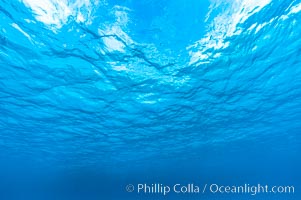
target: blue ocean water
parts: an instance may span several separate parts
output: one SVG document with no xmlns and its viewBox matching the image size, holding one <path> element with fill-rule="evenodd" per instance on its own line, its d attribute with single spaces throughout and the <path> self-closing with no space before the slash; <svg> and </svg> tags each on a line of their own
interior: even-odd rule
<svg viewBox="0 0 301 200">
<path fill-rule="evenodd" d="M 234 0 L 230 1 L 212 0 L 72 0 L 0 0 L 0 199 L 49 200 L 81 199 L 85 200 L 154 199 L 300 199 L 301 183 L 301 36 L 301 0 Z M 253 185 L 284 186 L 294 186 L 294 192 L 262 192 L 255 195 L 248 192 L 241 194 L 210 191 L 210 185 L 228 186 Z M 200 193 L 171 192 L 165 195 L 159 192 L 150 191 L 155 184 L 162 186 L 168 186 L 193 184 L 200 187 Z M 149 185 L 150 190 L 138 190 L 140 184 Z M 127 191 L 129 187 L 135 191 Z"/>
</svg>

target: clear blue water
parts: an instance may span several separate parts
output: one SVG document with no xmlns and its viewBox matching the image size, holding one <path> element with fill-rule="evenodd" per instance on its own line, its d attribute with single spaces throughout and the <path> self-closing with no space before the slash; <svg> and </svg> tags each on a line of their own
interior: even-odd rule
<svg viewBox="0 0 301 200">
<path fill-rule="evenodd" d="M 301 0 L 235 0 L 231 1 L 211 0 L 61 0 L 0 0 L 0 199 L 49 200 L 81 199 L 85 200 L 152 199 L 300 199 L 301 181 L 301 36 Z M 295 194 L 213 194 L 209 192 L 202 194 L 137 194 L 137 187 L 139 183 L 168 185 L 193 183 L 202 186 L 206 184 L 237 185 L 250 184 L 291 185 L 295 187 Z M 136 191 L 128 193 L 125 187 L 132 183 Z"/>
</svg>

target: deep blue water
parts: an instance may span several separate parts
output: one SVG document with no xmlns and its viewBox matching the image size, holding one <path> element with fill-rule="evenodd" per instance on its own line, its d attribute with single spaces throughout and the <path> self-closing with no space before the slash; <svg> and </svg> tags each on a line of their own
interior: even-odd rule
<svg viewBox="0 0 301 200">
<path fill-rule="evenodd" d="M 229 1 L 211 0 L 21 0 L 0 0 L 0 199 L 45 200 L 81 199 L 85 200 L 164 199 L 301 199 L 301 12 L 301 0 L 235 0 Z M 234 185 L 245 185 L 294 186 L 294 193 L 226 194 L 214 194 L 208 190 L 202 193 L 205 184 Z M 200 187 L 201 192 L 192 194 L 177 194 L 172 192 L 167 195 L 138 192 L 138 184 L 161 184 L 166 187 L 178 184 L 185 185 L 192 183 Z M 134 185 L 134 192 L 125 191 L 128 184 Z"/>
</svg>

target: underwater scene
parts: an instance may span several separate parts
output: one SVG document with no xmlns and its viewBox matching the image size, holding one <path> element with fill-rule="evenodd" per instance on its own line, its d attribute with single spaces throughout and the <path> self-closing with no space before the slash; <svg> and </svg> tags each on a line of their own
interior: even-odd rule
<svg viewBox="0 0 301 200">
<path fill-rule="evenodd" d="M 221 200 L 225 199 L 242 200 L 260 199 L 265 200 L 301 200 L 301 0 L 47 0 L 0 0 L 0 200 L 175 200 L 196 199 Z"/>
</svg>

